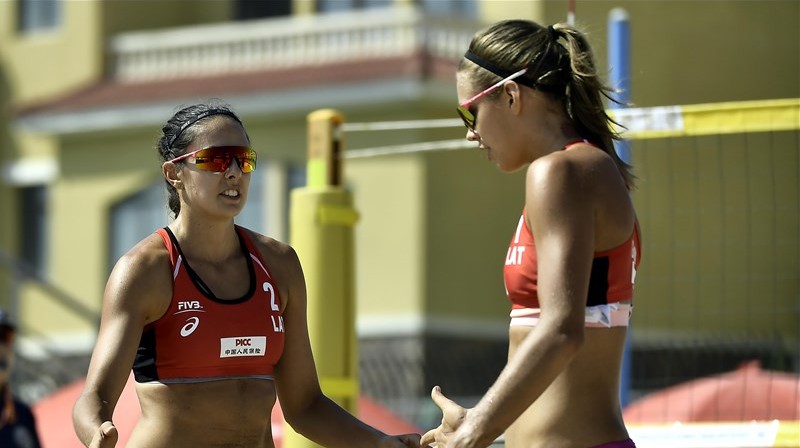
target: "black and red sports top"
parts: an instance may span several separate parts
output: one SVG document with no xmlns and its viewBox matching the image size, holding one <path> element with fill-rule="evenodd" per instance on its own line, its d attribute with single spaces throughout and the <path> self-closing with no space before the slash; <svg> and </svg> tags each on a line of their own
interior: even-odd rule
<svg viewBox="0 0 800 448">
<path fill-rule="evenodd" d="M 640 231 L 636 222 L 630 236 L 626 241 L 612 249 L 595 253 L 593 258 L 586 304 L 587 309 L 586 318 L 587 326 L 610 326 L 627 325 L 632 305 L 614 305 L 619 302 L 632 300 L 636 272 L 641 259 Z M 534 237 L 527 224 L 524 209 L 515 233 L 509 245 L 504 268 L 504 279 L 507 296 L 512 303 L 512 325 L 535 325 L 540 314 L 538 296 L 538 263 Z M 565 146 L 565 150 L 580 142 Z"/>
<path fill-rule="evenodd" d="M 217 298 L 188 264 L 173 233 L 166 227 L 157 231 L 169 252 L 172 267 L 173 281 L 172 301 L 167 312 L 160 318 L 144 328 L 133 368 L 136 381 L 170 383 L 210 381 L 231 378 L 253 378 L 272 379 L 274 365 L 280 360 L 284 347 L 285 331 L 280 298 L 275 280 L 250 238 L 246 229 L 236 226 L 243 254 L 247 257 L 250 283 L 247 293 L 239 299 L 223 300 Z"/>
</svg>

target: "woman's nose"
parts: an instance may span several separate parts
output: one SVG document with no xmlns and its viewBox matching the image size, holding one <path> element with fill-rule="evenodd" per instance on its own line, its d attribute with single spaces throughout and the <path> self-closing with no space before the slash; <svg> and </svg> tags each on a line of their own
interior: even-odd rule
<svg viewBox="0 0 800 448">
<path fill-rule="evenodd" d="M 243 173 L 239 164 L 238 159 L 234 158 L 233 157 L 226 171 L 226 176 L 229 178 L 239 177 Z"/>
</svg>

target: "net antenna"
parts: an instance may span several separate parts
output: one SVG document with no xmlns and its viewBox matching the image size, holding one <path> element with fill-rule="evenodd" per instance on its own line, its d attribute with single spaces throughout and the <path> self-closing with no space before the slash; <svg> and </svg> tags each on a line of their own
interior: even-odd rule
<svg viewBox="0 0 800 448">
<path fill-rule="evenodd" d="M 576 0 L 568 0 L 567 23 L 568 25 L 573 26 L 575 25 L 575 18 Z"/>
</svg>

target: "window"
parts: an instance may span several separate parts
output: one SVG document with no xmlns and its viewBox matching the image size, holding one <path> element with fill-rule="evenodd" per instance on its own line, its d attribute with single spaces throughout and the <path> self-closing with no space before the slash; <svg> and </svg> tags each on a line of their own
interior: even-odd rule
<svg viewBox="0 0 800 448">
<path fill-rule="evenodd" d="M 290 165 L 287 170 L 286 187 L 286 204 L 288 204 L 287 211 L 285 217 L 285 228 L 288 229 L 287 234 L 287 241 L 289 241 L 291 227 L 290 226 L 291 202 L 291 196 L 292 190 L 306 186 L 307 182 L 307 171 L 305 165 Z"/>
<path fill-rule="evenodd" d="M 18 5 L 18 25 L 19 31 L 26 32 L 32 32 L 53 29 L 60 25 L 62 18 L 62 0 L 19 0 Z"/>
<path fill-rule="evenodd" d="M 46 226 L 47 222 L 48 189 L 45 185 L 35 185 L 19 189 L 19 223 L 21 236 L 20 245 L 20 259 L 26 266 L 31 268 L 42 277 L 46 274 L 48 238 Z"/>
<path fill-rule="evenodd" d="M 477 18 L 477 0 L 421 0 L 421 5 L 424 12 L 431 15 L 441 17 L 445 16 L 450 17 Z"/>
<path fill-rule="evenodd" d="M 345 11 L 359 9 L 382 7 L 391 6 L 394 2 L 394 0 L 318 0 L 317 6 L 319 12 L 324 12 Z"/>
<path fill-rule="evenodd" d="M 142 190 L 112 206 L 110 213 L 109 250 L 109 261 L 108 269 L 109 273 L 120 257 L 130 250 L 134 245 L 157 229 L 163 227 L 169 223 L 169 211 L 167 205 L 167 196 L 165 182 L 160 179 Z"/>
<path fill-rule="evenodd" d="M 292 12 L 292 0 L 237 0 L 235 4 L 236 11 L 235 12 L 237 20 L 242 20 L 255 19 L 269 17 L 277 17 L 290 16 Z"/>
<path fill-rule="evenodd" d="M 246 205 L 235 219 L 236 224 L 253 230 L 260 233 L 264 233 L 264 221 L 265 215 L 266 199 L 264 183 L 264 175 L 267 171 L 267 161 L 259 160 L 258 169 L 252 174 L 248 190 L 248 195 Z"/>
</svg>

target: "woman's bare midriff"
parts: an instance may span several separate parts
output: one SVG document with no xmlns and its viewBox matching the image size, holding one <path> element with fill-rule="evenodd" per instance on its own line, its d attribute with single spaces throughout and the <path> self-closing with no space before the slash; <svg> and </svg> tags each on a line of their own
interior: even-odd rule
<svg viewBox="0 0 800 448">
<path fill-rule="evenodd" d="M 569 365 L 537 400 L 527 409 L 505 433 L 505 444 L 507 448 L 583 448 L 628 438 L 621 415 L 619 400 L 619 368 L 623 352 L 627 327 L 608 328 L 585 328 L 584 346 Z M 515 326 L 510 328 L 509 360 L 521 342 L 533 328 Z"/>
<path fill-rule="evenodd" d="M 239 448 L 273 448 L 270 419 L 276 396 L 274 381 L 262 379 L 230 379 L 187 384 L 135 384 L 142 411 L 142 416 L 135 427 L 126 448 L 191 448 L 198 447 Z"/>
</svg>

